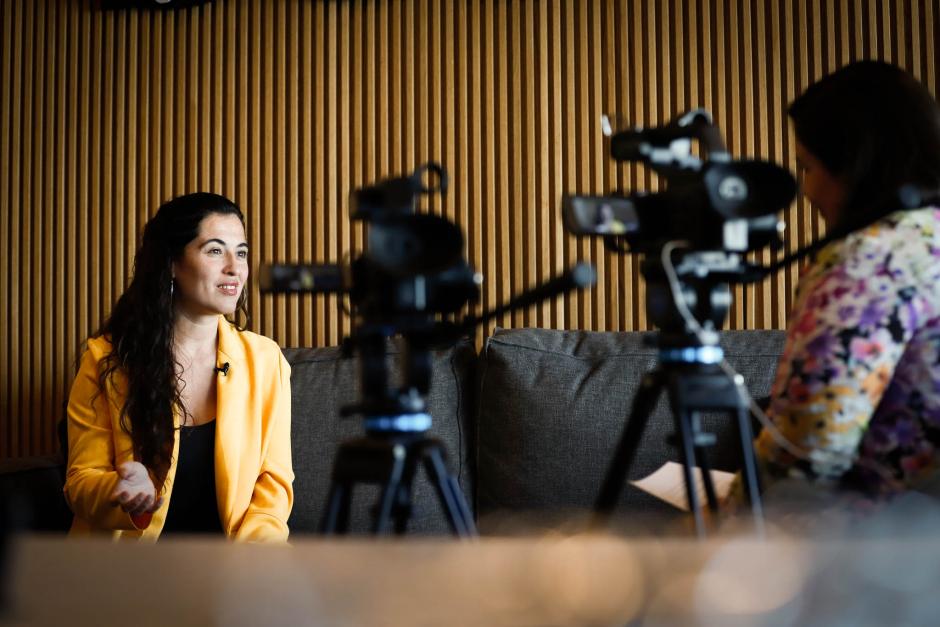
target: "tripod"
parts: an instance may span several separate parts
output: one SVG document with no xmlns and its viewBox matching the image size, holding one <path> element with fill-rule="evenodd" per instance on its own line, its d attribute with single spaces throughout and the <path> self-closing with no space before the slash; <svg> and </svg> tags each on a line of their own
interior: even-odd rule
<svg viewBox="0 0 940 627">
<path fill-rule="evenodd" d="M 423 465 L 436 491 L 440 503 L 455 536 L 468 537 L 477 535 L 473 519 L 456 477 L 449 473 L 446 464 L 446 455 L 442 442 L 426 436 L 426 431 L 373 432 L 364 437 L 354 439 L 341 444 L 334 465 L 326 510 L 321 527 L 322 533 L 347 533 L 353 487 L 358 483 L 377 484 L 382 487 L 371 531 L 376 535 L 389 533 L 393 522 L 395 534 L 405 534 L 412 509 L 412 485 L 419 461 Z M 377 418 L 383 421 L 421 422 L 425 416 L 429 424 L 431 419 L 427 414 Z"/>
<path fill-rule="evenodd" d="M 667 392 L 674 419 L 689 509 L 693 513 L 697 536 L 705 537 L 705 521 L 695 484 L 694 467 L 699 465 L 707 504 L 712 514 L 717 514 L 718 503 L 706 449 L 716 443 L 715 435 L 703 431 L 702 411 L 723 411 L 735 419 L 743 460 L 742 477 L 758 533 L 762 533 L 763 517 L 759 483 L 753 448 L 748 397 L 741 375 L 731 377 L 722 370 L 723 352 L 713 331 L 703 334 L 696 334 L 686 330 L 684 318 L 680 315 L 671 290 L 662 281 L 662 265 L 648 258 L 643 266 L 650 292 L 648 302 L 658 304 L 660 309 L 650 308 L 650 316 L 671 330 L 659 336 L 659 364 L 645 375 L 634 401 L 629 419 L 607 472 L 595 504 L 597 522 L 609 519 L 617 503 L 652 411 L 663 390 Z M 709 276 L 698 267 L 698 280 L 688 282 L 694 291 L 683 295 L 696 305 L 696 318 L 721 321 L 726 313 L 723 306 L 727 300 L 716 284 L 701 278 Z"/>
<path fill-rule="evenodd" d="M 382 487 L 373 525 L 374 533 L 387 533 L 393 521 L 396 533 L 404 533 L 411 513 L 411 487 L 419 462 L 425 467 L 454 533 L 459 536 L 476 535 L 472 516 L 457 480 L 447 469 L 443 444 L 426 436 L 432 421 L 423 401 L 430 388 L 431 369 L 430 346 L 452 344 L 481 324 L 512 310 L 524 308 L 567 291 L 592 285 L 597 280 L 592 266 L 582 263 L 482 314 L 458 316 L 465 306 L 478 301 L 482 277 L 463 259 L 464 239 L 459 226 L 440 215 L 415 213 L 419 195 L 446 191 L 447 173 L 439 163 L 428 162 L 408 176 L 393 177 L 352 191 L 350 217 L 369 224 L 367 251 L 346 264 L 267 265 L 261 271 L 261 290 L 279 293 L 346 293 L 353 308 L 345 310 L 360 322 L 343 344 L 346 358 L 357 348 L 361 356 L 362 403 L 342 408 L 341 415 L 361 414 L 365 418 L 366 436 L 346 442 L 339 449 L 332 475 L 327 506 L 320 526 L 323 533 L 347 532 L 352 489 L 356 483 L 377 483 Z M 398 333 L 404 338 L 407 358 L 403 385 L 393 392 L 388 389 L 385 362 L 385 341 Z"/>
<path fill-rule="evenodd" d="M 362 376 L 365 401 L 342 409 L 344 415 L 364 413 L 366 435 L 341 444 L 334 463 L 326 508 L 321 524 L 321 532 L 327 534 L 344 534 L 348 532 L 353 491 L 356 484 L 376 484 L 380 486 L 380 494 L 373 518 L 372 533 L 387 534 L 392 530 L 398 535 L 405 534 L 412 511 L 412 486 L 419 464 L 423 466 L 435 490 L 441 506 L 454 535 L 460 537 L 472 537 L 477 533 L 471 512 L 456 477 L 447 470 L 445 446 L 438 440 L 427 436 L 433 418 L 426 412 L 422 393 L 427 391 L 430 374 L 430 354 L 425 342 L 406 337 L 406 385 L 396 394 L 388 394 L 384 352 L 386 332 L 379 327 L 366 327 L 344 344 L 345 351 L 359 346 L 362 357 Z"/>
</svg>

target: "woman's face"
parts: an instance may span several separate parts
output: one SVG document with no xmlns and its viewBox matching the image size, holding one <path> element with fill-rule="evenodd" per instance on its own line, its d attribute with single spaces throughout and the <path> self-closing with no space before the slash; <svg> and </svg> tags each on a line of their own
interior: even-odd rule
<svg viewBox="0 0 940 627">
<path fill-rule="evenodd" d="M 845 198 L 845 185 L 838 177 L 833 174 L 810 152 L 797 139 L 796 144 L 796 157 L 799 179 L 802 192 L 810 202 L 813 207 L 819 210 L 827 224 L 831 226 L 835 223 L 842 209 Z"/>
<path fill-rule="evenodd" d="M 200 222 L 198 236 L 186 245 L 180 258 L 173 263 L 174 287 L 174 302 L 178 312 L 191 316 L 229 314 L 234 312 L 248 276 L 248 248 L 244 227 L 237 216 L 229 214 L 209 214 Z"/>
</svg>

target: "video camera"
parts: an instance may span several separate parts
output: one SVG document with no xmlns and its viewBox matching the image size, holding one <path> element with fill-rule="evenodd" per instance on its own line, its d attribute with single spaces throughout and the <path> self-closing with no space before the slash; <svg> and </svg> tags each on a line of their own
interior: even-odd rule
<svg viewBox="0 0 940 627">
<path fill-rule="evenodd" d="M 621 131 L 610 135 L 610 154 L 615 160 L 643 162 L 667 181 L 665 191 L 624 196 L 566 196 L 563 200 L 564 225 L 573 234 L 602 236 L 608 249 L 647 254 L 640 268 L 647 281 L 647 313 L 651 321 L 664 332 L 659 339 L 660 345 L 680 348 L 718 344 L 713 330 L 720 328 L 732 301 L 728 284 L 762 280 L 770 269 L 744 261 L 743 254 L 771 244 L 780 246 L 783 225 L 774 214 L 788 206 L 796 194 L 796 182 L 787 169 L 761 160 L 732 160 L 708 111 L 696 108 L 661 127 Z M 692 140 L 697 140 L 708 158 L 703 160 L 691 153 Z M 679 249 L 675 261 L 670 252 Z"/>
<path fill-rule="evenodd" d="M 464 239 L 460 227 L 441 216 L 416 212 L 418 197 L 447 191 L 448 176 L 440 164 L 427 162 L 410 175 L 389 178 L 351 192 L 350 218 L 368 223 L 367 249 L 349 264 L 274 264 L 261 267 L 260 291 L 271 293 L 348 293 L 356 328 L 343 344 L 348 356 L 357 348 L 362 357 L 363 401 L 341 410 L 344 415 L 364 413 L 368 429 L 377 431 L 418 430 L 430 419 L 416 424 L 411 417 L 425 411 L 422 397 L 430 386 L 430 348 L 450 344 L 471 332 L 478 325 L 505 312 L 527 306 L 577 287 L 587 287 L 596 280 L 593 268 L 584 263 L 484 314 L 456 317 L 465 305 L 477 302 L 482 279 L 464 259 Z M 403 386 L 395 391 L 386 390 L 385 339 L 400 334 L 406 346 Z"/>
<path fill-rule="evenodd" d="M 792 201 L 796 191 L 796 182 L 787 170 L 769 162 L 754 160 L 732 160 L 709 113 L 702 109 L 696 109 L 661 127 L 620 131 L 610 137 L 610 154 L 616 161 L 640 161 L 665 178 L 667 190 L 654 194 L 640 193 L 630 196 L 567 196 L 562 203 L 565 227 L 575 235 L 603 235 L 608 244 L 616 248 L 618 240 L 625 241 L 634 252 L 652 252 L 660 249 L 667 240 L 684 240 L 689 249 L 744 252 L 779 243 L 782 225 L 774 215 Z M 692 139 L 699 141 L 708 158 L 704 161 L 691 153 Z"/>
<path fill-rule="evenodd" d="M 410 175 L 391 178 L 353 191 L 350 198 L 350 218 L 368 223 L 367 250 L 347 267 L 336 264 L 294 265 L 268 265 L 261 269 L 261 291 L 281 293 L 348 293 L 353 306 L 362 316 L 375 320 L 412 314 L 455 313 L 467 303 L 477 301 L 480 279 L 463 258 L 463 236 L 460 228 L 442 216 L 415 213 L 418 196 L 446 192 L 448 182 L 446 173 L 438 163 L 427 163 Z"/>
<path fill-rule="evenodd" d="M 442 442 L 425 436 L 433 422 L 424 400 L 431 383 L 431 349 L 453 344 L 480 324 L 509 310 L 525 307 L 577 287 L 587 287 L 596 280 L 593 268 L 583 264 L 482 314 L 456 317 L 466 304 L 478 301 L 480 279 L 463 257 L 464 239 L 460 228 L 443 217 L 415 212 L 418 196 L 447 190 L 447 174 L 439 164 L 427 163 L 408 176 L 389 178 L 351 193 L 351 219 L 368 222 L 367 250 L 348 265 L 270 265 L 262 268 L 260 284 L 263 292 L 348 293 L 356 324 L 351 335 L 343 340 L 344 355 L 360 354 L 361 400 L 341 408 L 341 416 L 362 414 L 367 436 L 344 442 L 338 450 L 321 531 L 345 533 L 348 526 L 353 484 L 381 483 L 380 497 L 375 509 L 373 531 L 383 534 L 393 526 L 398 533 L 404 533 L 411 510 L 412 483 L 418 463 L 423 464 L 456 536 L 475 536 L 475 524 L 457 478 L 447 470 Z M 387 340 L 396 335 L 404 338 L 401 384 L 389 388 L 386 358 Z"/>
<path fill-rule="evenodd" d="M 578 235 L 603 235 L 606 247 L 622 252 L 633 251 L 646 254 L 640 267 L 647 284 L 646 305 L 648 318 L 659 330 L 649 342 L 659 348 L 659 364 L 644 376 L 622 435 L 594 506 L 600 521 L 609 517 L 618 501 L 652 410 L 664 390 L 672 405 L 689 509 L 693 511 L 698 535 L 704 538 L 705 524 L 695 487 L 693 468 L 701 464 L 701 477 L 709 509 L 717 515 L 718 502 L 705 451 L 716 439 L 703 428 L 702 413 L 720 411 L 730 414 L 737 422 L 742 451 L 743 488 L 750 499 L 757 529 L 762 529 L 763 517 L 753 450 L 748 398 L 744 380 L 725 363 L 717 331 L 722 326 L 731 302 L 730 283 L 762 280 L 771 269 L 743 261 L 743 254 L 780 241 L 783 224 L 773 215 L 791 203 L 796 191 L 796 182 L 787 170 L 769 162 L 732 160 L 708 112 L 700 109 L 690 112 L 659 128 L 626 130 L 612 135 L 609 149 L 614 160 L 643 162 L 666 179 L 667 189 L 659 193 L 604 197 L 568 196 L 562 200 L 565 228 Z M 698 140 L 709 159 L 701 160 L 691 153 L 691 140 Z"/>
</svg>

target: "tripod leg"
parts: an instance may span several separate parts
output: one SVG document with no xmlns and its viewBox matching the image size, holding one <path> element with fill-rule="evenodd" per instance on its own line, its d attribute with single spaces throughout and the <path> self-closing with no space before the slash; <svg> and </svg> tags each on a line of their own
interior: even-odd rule
<svg viewBox="0 0 940 627">
<path fill-rule="evenodd" d="M 408 522 L 412 513 L 412 500 L 411 481 L 404 478 L 399 487 L 398 494 L 393 509 L 394 531 L 396 535 L 404 535 L 407 531 Z"/>
<path fill-rule="evenodd" d="M 742 448 L 743 466 L 743 474 L 742 478 L 746 494 L 751 504 L 752 512 L 758 533 L 763 536 L 763 514 L 759 480 L 753 446 L 753 437 L 751 429 L 751 418 L 749 410 L 742 406 L 738 411 L 738 430 Z"/>
<path fill-rule="evenodd" d="M 412 449 L 407 456 L 402 477 L 399 486 L 393 509 L 394 526 L 396 535 L 404 535 L 407 530 L 407 526 L 412 513 L 412 488 L 417 466 L 417 457 L 420 453 Z"/>
<path fill-rule="evenodd" d="M 718 509 L 718 500 L 711 474 L 711 468 L 706 447 L 699 442 L 699 434 L 702 433 L 702 427 L 701 414 L 698 412 L 692 412 L 692 418 L 693 440 L 695 444 L 694 452 L 697 463 L 701 470 L 702 480 L 709 508 L 712 513 L 717 513 Z"/>
<path fill-rule="evenodd" d="M 324 534 L 345 534 L 348 530 L 348 524 L 350 511 L 351 485 L 337 483 L 334 479 L 329 491 L 326 510 L 321 521 L 320 532 Z"/>
<path fill-rule="evenodd" d="M 447 484 L 453 496 L 454 501 L 458 507 L 461 515 L 465 523 L 466 528 L 470 531 L 469 535 L 478 535 L 473 518 L 473 515 L 465 498 L 457 477 L 453 475 L 447 475 Z"/>
<path fill-rule="evenodd" d="M 455 478 L 448 472 L 442 452 L 438 446 L 431 446 L 425 450 L 424 457 L 425 467 L 437 491 L 438 495 L 455 535 L 459 537 L 471 537 L 477 534 L 474 522 L 469 514 L 469 508 Z"/>
<path fill-rule="evenodd" d="M 713 513 L 717 513 L 718 509 L 718 500 L 711 474 L 711 467 L 708 459 L 706 449 L 698 447 L 695 450 L 695 458 L 701 471 L 701 476 L 709 510 Z"/>
<path fill-rule="evenodd" d="M 701 539 L 705 537 L 705 527 L 703 514 L 698 499 L 693 468 L 695 464 L 695 447 L 691 430 L 691 416 L 689 412 L 681 411 L 676 411 L 677 430 L 679 431 L 682 445 L 680 451 L 686 490 L 688 506 L 694 517 L 697 536 Z"/>
<path fill-rule="evenodd" d="M 387 534 L 391 526 L 391 516 L 402 485 L 402 476 L 406 460 L 407 453 L 403 445 L 396 445 L 392 450 L 393 458 L 389 467 L 389 473 L 387 481 L 383 486 L 373 527 L 373 534 Z"/>
<path fill-rule="evenodd" d="M 595 502 L 595 525 L 606 521 L 615 508 L 622 491 L 638 445 L 647 423 L 649 416 L 661 392 L 661 380 L 658 372 L 651 372 L 644 376 L 634 401 L 629 418 L 605 477 L 599 494 Z"/>
</svg>

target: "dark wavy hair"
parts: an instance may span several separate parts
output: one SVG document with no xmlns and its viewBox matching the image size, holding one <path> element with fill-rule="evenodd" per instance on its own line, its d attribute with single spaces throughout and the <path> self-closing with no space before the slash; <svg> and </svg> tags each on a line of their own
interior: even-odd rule
<svg viewBox="0 0 940 627">
<path fill-rule="evenodd" d="M 119 373 L 126 381 L 126 401 L 121 410 L 121 426 L 132 438 L 135 458 L 163 482 L 171 462 L 174 432 L 173 411 L 175 407 L 186 413 L 181 401 L 180 369 L 173 352 L 175 313 L 172 290 L 172 263 L 180 258 L 186 245 L 197 237 L 202 220 L 212 214 L 235 215 L 245 225 L 243 214 L 234 203 L 221 195 L 201 192 L 183 195 L 164 203 L 144 228 L 141 244 L 135 257 L 133 276 L 130 284 L 116 303 L 109 317 L 93 336 L 107 336 L 113 348 L 103 361 L 99 373 L 100 390 L 105 390 L 107 381 L 115 382 L 114 375 Z M 237 310 L 247 318 L 246 296 L 247 289 L 243 289 Z"/>
<path fill-rule="evenodd" d="M 879 61 L 859 61 L 847 65 L 812 85 L 790 105 L 788 111 L 798 139 L 829 171 L 843 182 L 846 191 L 845 204 L 839 214 L 836 226 L 843 229 L 863 226 L 905 206 L 899 195 L 905 187 L 935 195 L 940 189 L 940 107 L 927 89 L 912 76 L 898 67 Z"/>
</svg>

